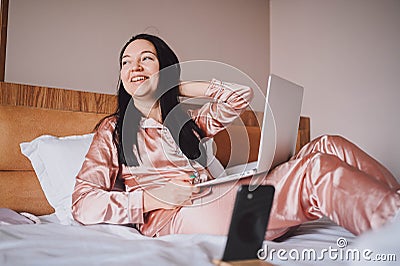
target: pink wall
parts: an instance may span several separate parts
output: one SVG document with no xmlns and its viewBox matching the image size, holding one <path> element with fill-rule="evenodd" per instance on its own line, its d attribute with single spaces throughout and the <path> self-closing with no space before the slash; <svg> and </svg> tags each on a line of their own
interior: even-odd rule
<svg viewBox="0 0 400 266">
<path fill-rule="evenodd" d="M 400 179 L 400 143 L 399 139 L 400 133 L 400 29 L 400 1 L 394 0 L 341 0 L 329 1 L 307 0 L 296 1 L 284 0 L 270 0 L 271 72 L 285 77 L 305 86 L 305 95 L 302 112 L 311 117 L 312 137 L 327 133 L 343 135 L 356 143 L 381 162 Z"/>
<path fill-rule="evenodd" d="M 228 64 L 240 69 L 250 76 L 261 88 L 265 89 L 269 66 L 269 6 L 267 0 L 204 0 L 200 1 L 174 0 L 118 0 L 114 1 L 88 0 L 81 1 L 75 0 L 56 1 L 52 0 L 11 0 L 9 10 L 8 37 L 6 71 L 5 81 L 107 93 L 111 94 L 115 93 L 118 74 L 118 55 L 122 46 L 132 35 L 143 32 L 157 34 L 167 41 L 176 52 L 181 61 L 200 59 L 214 60 Z"/>
</svg>

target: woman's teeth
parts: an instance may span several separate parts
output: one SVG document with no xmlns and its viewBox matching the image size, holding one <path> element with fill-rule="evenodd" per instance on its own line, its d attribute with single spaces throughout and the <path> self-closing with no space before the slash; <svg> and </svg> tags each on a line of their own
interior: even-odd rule
<svg viewBox="0 0 400 266">
<path fill-rule="evenodd" d="M 133 77 L 131 80 L 131 82 L 143 81 L 143 80 L 147 79 L 147 77 L 141 76 L 137 77 Z"/>
</svg>

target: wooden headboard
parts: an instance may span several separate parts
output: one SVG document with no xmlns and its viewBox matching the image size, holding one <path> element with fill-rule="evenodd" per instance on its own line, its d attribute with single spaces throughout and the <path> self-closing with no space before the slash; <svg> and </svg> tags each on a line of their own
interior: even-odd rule
<svg viewBox="0 0 400 266">
<path fill-rule="evenodd" d="M 105 116 L 114 112 L 116 105 L 116 97 L 112 95 L 27 85 L 1 82 L 0 84 L 0 207 L 9 208 L 20 212 L 24 211 L 39 215 L 49 214 L 54 212 L 53 208 L 48 203 L 41 188 L 38 180 L 28 159 L 20 153 L 19 143 L 32 140 L 40 135 L 47 134 L 58 136 L 66 136 L 92 132 L 98 121 Z M 256 161 L 260 134 L 260 129 L 257 124 L 262 114 L 246 111 L 241 117 L 249 135 L 250 147 L 249 161 Z M 231 143 L 227 132 L 223 131 L 215 136 L 217 151 L 216 155 L 223 165 L 226 165 L 230 157 L 230 150 L 222 147 L 230 147 Z M 300 121 L 296 151 L 310 140 L 310 118 L 302 117 Z"/>
</svg>

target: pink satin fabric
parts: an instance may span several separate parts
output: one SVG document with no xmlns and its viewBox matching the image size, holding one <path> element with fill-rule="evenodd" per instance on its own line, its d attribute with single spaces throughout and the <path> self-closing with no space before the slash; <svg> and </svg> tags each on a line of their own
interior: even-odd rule
<svg viewBox="0 0 400 266">
<path fill-rule="evenodd" d="M 227 234 L 237 187 L 241 184 L 248 183 L 249 178 L 236 183 L 228 183 L 202 191 L 196 196 L 207 195 L 194 200 L 192 205 L 169 210 L 162 209 L 143 214 L 143 188 L 173 179 L 189 180 L 194 171 L 208 175 L 208 171 L 196 162 L 187 160 L 173 140 L 168 128 L 151 119 L 143 119 L 138 136 L 140 146 L 135 150 L 140 154 L 139 166 L 130 168 L 118 165 L 117 149 L 113 141 L 113 131 L 115 127 L 115 118 L 109 118 L 102 123 L 96 133 L 81 170 L 77 176 L 73 199 L 72 213 L 75 219 L 83 224 L 107 223 L 118 224 L 136 224 L 143 235 L 154 236 L 181 233 Z M 382 226 L 400 207 L 399 185 L 388 170 L 349 141 L 337 136 L 323 136 L 311 142 L 289 161 L 277 167 L 264 178 L 262 182 L 275 186 L 276 192 L 266 238 L 273 239 L 282 235 L 292 227 L 324 215 L 356 234 Z M 248 105 L 252 97 L 251 89 L 233 84 L 229 84 L 214 80 L 207 91 L 207 95 L 215 100 L 190 113 L 194 120 L 209 136 L 213 136 L 234 120 Z"/>
<path fill-rule="evenodd" d="M 263 183 L 275 186 L 276 192 L 265 239 L 274 239 L 284 234 L 292 227 L 299 225 L 304 222 L 317 219 L 325 215 L 335 222 L 357 235 L 368 230 L 378 228 L 395 215 L 400 206 L 399 184 L 387 169 L 356 146 L 342 137 L 336 136 L 322 136 L 309 143 L 295 156 L 289 161 L 277 167 L 265 177 Z M 250 183 L 248 178 L 233 185 L 229 183 L 213 188 L 213 194 L 224 195 L 216 200 L 212 199 L 212 194 L 194 202 L 194 207 L 183 207 L 179 212 L 175 214 L 170 223 L 159 231 L 158 235 L 173 234 L 187 234 L 198 233 L 224 235 L 228 233 L 228 229 L 237 187 L 242 184 Z"/>
<path fill-rule="evenodd" d="M 167 210 L 160 209 L 149 213 L 143 214 L 143 190 L 150 186 L 159 185 L 172 179 L 179 179 L 190 182 L 192 174 L 196 173 L 207 178 L 212 178 L 207 169 L 195 161 L 187 159 L 175 142 L 167 127 L 150 118 L 141 120 L 141 125 L 138 135 L 138 147 L 134 147 L 134 152 L 138 153 L 139 167 L 118 166 L 118 154 L 116 146 L 113 141 L 113 133 L 116 121 L 115 116 L 105 120 L 97 130 L 82 167 L 76 178 L 75 188 L 72 197 L 72 213 L 75 219 L 84 224 L 106 223 L 119 224 L 136 224 L 143 234 L 154 235 L 164 226 L 179 209 Z M 216 80 L 212 80 L 205 95 L 211 99 L 208 103 L 204 104 L 200 109 L 191 111 L 192 118 L 208 136 L 213 136 L 235 120 L 248 106 L 253 96 L 252 90 L 245 86 L 227 83 Z M 197 197 L 209 193 L 209 191 L 202 191 Z"/>
</svg>

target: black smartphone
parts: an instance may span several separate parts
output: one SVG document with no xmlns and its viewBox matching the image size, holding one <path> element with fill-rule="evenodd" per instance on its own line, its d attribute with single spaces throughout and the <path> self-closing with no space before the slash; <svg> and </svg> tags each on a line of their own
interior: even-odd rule
<svg viewBox="0 0 400 266">
<path fill-rule="evenodd" d="M 262 246 L 265 236 L 275 191 L 274 187 L 268 185 L 258 186 L 254 191 L 249 191 L 249 185 L 242 185 L 237 192 L 228 235 L 222 261 L 229 261 L 242 260 L 257 259 L 257 252 Z"/>
</svg>

